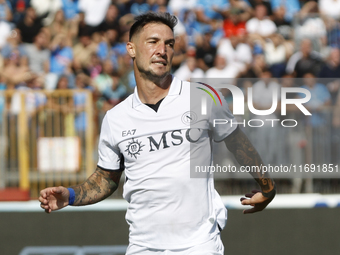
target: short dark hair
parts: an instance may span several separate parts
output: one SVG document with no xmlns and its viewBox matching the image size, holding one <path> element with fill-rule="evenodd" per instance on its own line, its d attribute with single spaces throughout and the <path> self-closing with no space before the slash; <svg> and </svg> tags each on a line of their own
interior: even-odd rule
<svg viewBox="0 0 340 255">
<path fill-rule="evenodd" d="M 166 25 L 173 31 L 178 21 L 176 16 L 169 14 L 171 13 L 156 12 L 152 12 L 150 11 L 135 17 L 135 21 L 133 25 L 131 26 L 129 36 L 129 40 L 130 42 L 134 34 L 138 33 L 144 26 L 150 23 L 162 23 Z"/>
</svg>

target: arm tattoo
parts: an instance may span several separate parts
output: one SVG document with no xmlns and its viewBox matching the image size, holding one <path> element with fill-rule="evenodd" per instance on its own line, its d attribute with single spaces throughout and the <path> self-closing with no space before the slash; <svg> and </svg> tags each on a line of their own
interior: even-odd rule
<svg viewBox="0 0 340 255">
<path fill-rule="evenodd" d="M 83 183 L 79 185 L 72 187 L 75 192 L 75 200 L 73 205 L 77 206 L 84 205 L 93 204 L 98 202 L 106 198 L 112 194 L 118 187 L 119 182 L 122 172 L 120 171 L 108 171 L 101 169 L 97 167 L 95 172 Z"/>
<path fill-rule="evenodd" d="M 258 171 L 250 172 L 250 173 L 261 187 L 261 188 L 264 193 L 268 193 L 274 189 L 274 181 L 270 178 L 268 173 L 261 173 L 260 166 L 264 164 L 258 153 L 249 140 L 245 134 L 238 128 L 233 133 L 224 140 L 228 149 L 232 152 L 236 159 L 239 164 L 243 166 L 258 166 Z"/>
</svg>

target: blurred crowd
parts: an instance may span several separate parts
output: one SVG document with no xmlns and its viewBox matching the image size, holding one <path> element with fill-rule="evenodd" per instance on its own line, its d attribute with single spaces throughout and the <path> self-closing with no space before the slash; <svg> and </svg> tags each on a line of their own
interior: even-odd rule
<svg viewBox="0 0 340 255">
<path fill-rule="evenodd" d="M 299 0 L 0 0 L 0 90 L 27 89 L 33 90 L 88 89 L 93 93 L 98 111 L 105 111 L 110 109 L 134 91 L 135 83 L 131 59 L 127 54 L 125 46 L 129 36 L 129 29 L 134 20 L 134 16 L 147 11 L 170 12 L 180 18 L 175 30 L 176 43 L 172 74 L 183 80 L 194 78 L 222 78 L 241 79 L 237 84 L 242 88 L 247 87 L 246 79 L 251 78 L 265 79 L 286 77 L 293 78 L 329 78 L 327 85 L 313 81 L 305 84 L 316 98 L 317 104 L 332 105 L 340 103 L 339 97 L 340 51 L 340 0 L 321 0 L 317 1 Z M 265 94 L 265 88 L 260 91 Z M 340 120 L 335 120 L 339 126 Z"/>
<path fill-rule="evenodd" d="M 178 17 L 179 22 L 174 31 L 176 41 L 172 73 L 183 81 L 195 78 L 223 78 L 238 86 L 246 92 L 248 87 L 252 87 L 254 109 L 269 109 L 272 104 L 272 90 L 279 91 L 280 87 L 295 86 L 303 87 L 311 91 L 311 99 L 304 106 L 314 114 L 308 120 L 313 132 L 306 138 L 304 130 L 265 127 L 249 133 L 266 163 L 290 162 L 298 165 L 313 160 L 318 163 L 339 162 L 340 138 L 340 0 L 114 0 L 0 0 L 0 113 L 7 107 L 11 113 L 17 114 L 21 108 L 21 97 L 15 92 L 9 101 L 3 97 L 1 91 L 26 91 L 26 110 L 30 113 L 49 102 L 53 113 L 36 115 L 40 122 L 51 118 L 53 136 L 74 135 L 75 131 L 84 138 L 87 123 L 84 111 L 88 93 L 79 92 L 78 88 L 92 92 L 95 105 L 95 123 L 98 128 L 103 113 L 113 107 L 133 92 L 136 87 L 131 59 L 128 55 L 125 46 L 129 38 L 129 29 L 136 15 L 149 11 L 170 12 Z M 42 91 L 74 90 L 72 105 L 62 98 L 50 100 Z M 0 114 L 0 142 L 5 144 L 1 123 L 6 115 Z M 311 157 L 305 153 L 306 141 L 312 141 Z M 289 112 L 285 118 L 302 119 L 294 112 Z M 274 112 L 269 118 L 274 119 L 283 118 Z M 222 91 L 228 101 L 231 97 L 228 91 Z M 331 111 L 324 113 L 323 109 L 328 107 Z M 295 185 L 298 193 L 302 185 Z"/>
</svg>

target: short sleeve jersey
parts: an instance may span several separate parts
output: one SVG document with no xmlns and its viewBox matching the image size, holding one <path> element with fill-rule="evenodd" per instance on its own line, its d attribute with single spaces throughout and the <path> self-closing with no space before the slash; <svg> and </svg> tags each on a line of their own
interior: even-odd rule
<svg viewBox="0 0 340 255">
<path fill-rule="evenodd" d="M 208 241 L 218 233 L 216 209 L 214 202 L 214 189 L 212 177 L 208 174 L 200 178 L 190 178 L 190 161 L 202 165 L 208 165 L 212 164 L 211 141 L 221 141 L 236 129 L 235 125 L 221 125 L 215 128 L 213 126 L 213 119 L 226 119 L 230 121 L 234 118 L 227 107 L 227 103 L 222 99 L 223 105 L 215 108 L 213 100 L 208 105 L 208 112 L 213 110 L 213 114 L 203 115 L 193 112 L 193 108 L 190 104 L 190 84 L 173 77 L 168 94 L 161 103 L 157 112 L 141 102 L 138 96 L 138 89 L 124 101 L 108 111 L 103 120 L 99 144 L 99 159 L 98 166 L 104 169 L 111 170 L 119 169 L 121 156 L 124 156 L 124 160 L 126 180 L 123 195 L 129 203 L 126 218 L 130 228 L 129 241 L 134 244 L 157 249 L 178 249 L 190 247 Z"/>
</svg>

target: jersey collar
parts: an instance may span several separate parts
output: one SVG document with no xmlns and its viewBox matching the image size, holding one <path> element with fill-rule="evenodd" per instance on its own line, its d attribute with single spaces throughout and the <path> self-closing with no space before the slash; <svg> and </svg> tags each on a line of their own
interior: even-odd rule
<svg viewBox="0 0 340 255">
<path fill-rule="evenodd" d="M 172 77 L 172 82 L 171 82 L 169 91 L 167 96 L 165 97 L 172 96 L 180 95 L 180 94 L 182 90 L 182 81 L 173 76 Z M 140 99 L 138 95 L 138 93 L 137 86 L 136 86 L 134 91 L 132 103 L 132 107 L 135 108 L 142 104 L 143 104 Z"/>
</svg>

